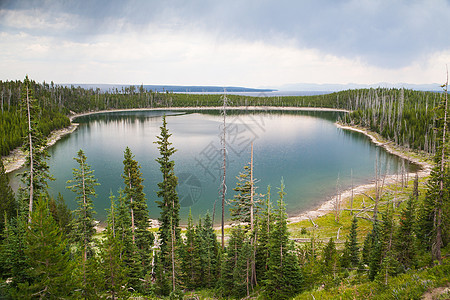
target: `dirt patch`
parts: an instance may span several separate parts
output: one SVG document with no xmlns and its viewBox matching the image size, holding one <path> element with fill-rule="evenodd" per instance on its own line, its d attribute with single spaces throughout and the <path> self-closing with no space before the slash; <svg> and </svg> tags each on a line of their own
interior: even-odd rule
<svg viewBox="0 0 450 300">
<path fill-rule="evenodd" d="M 3 163 L 5 167 L 5 172 L 8 173 L 19 169 L 24 166 L 26 159 L 26 153 L 21 150 L 21 146 L 12 151 L 9 155 L 2 157 Z M 64 136 L 71 133 L 77 129 L 78 125 L 79 124 L 73 123 L 71 125 L 65 128 L 57 130 L 51 132 L 50 136 L 47 139 L 47 148 L 53 145 L 60 139 Z"/>
<path fill-rule="evenodd" d="M 446 287 L 441 287 L 435 288 L 427 292 L 423 295 L 421 299 L 424 300 L 438 300 L 436 299 L 442 300 L 446 300 L 450 299 L 450 287 L 448 286 Z"/>
</svg>

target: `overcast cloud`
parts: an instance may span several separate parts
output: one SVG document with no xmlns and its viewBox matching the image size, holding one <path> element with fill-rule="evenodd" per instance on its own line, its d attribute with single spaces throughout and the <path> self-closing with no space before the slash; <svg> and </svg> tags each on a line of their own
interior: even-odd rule
<svg viewBox="0 0 450 300">
<path fill-rule="evenodd" d="M 58 83 L 190 84 L 205 85 L 277 86 L 297 82 L 322 83 L 367 83 L 386 82 L 431 83 L 444 81 L 446 65 L 450 63 L 450 2 L 443 0 L 417 1 L 337 1 L 333 0 L 289 1 L 234 1 L 180 1 L 10 1 L 0 0 L 0 79 L 23 79 L 26 74 L 38 81 L 54 81 Z"/>
</svg>

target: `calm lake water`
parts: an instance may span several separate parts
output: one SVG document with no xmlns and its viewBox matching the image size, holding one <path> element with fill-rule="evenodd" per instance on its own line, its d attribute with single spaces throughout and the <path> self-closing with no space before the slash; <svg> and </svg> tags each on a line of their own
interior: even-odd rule
<svg viewBox="0 0 450 300">
<path fill-rule="evenodd" d="M 56 197 L 60 192 L 71 209 L 76 207 L 75 194 L 66 188 L 66 181 L 72 178 L 72 169 L 78 166 L 73 159 L 79 149 L 83 149 L 100 185 L 96 189 L 98 197 L 93 200 L 98 219 L 104 219 L 110 204 L 109 196 L 111 192 L 116 195 L 119 188 L 124 186 L 121 175 L 123 171 L 123 152 L 128 145 L 142 168 L 146 195 L 151 218 L 158 218 L 160 212 L 155 202 L 157 185 L 162 179 L 158 163 L 154 160 L 160 155 L 155 142 L 162 123 L 162 114 L 166 114 L 167 125 L 172 136 L 170 140 L 177 151 L 172 157 L 175 162 L 175 172 L 179 179 L 178 193 L 180 197 L 182 224 L 186 221 L 190 208 L 194 218 L 212 211 L 216 200 L 216 222 L 220 221 L 220 203 L 219 192 L 221 167 L 220 142 L 222 118 L 217 111 L 186 112 L 172 111 L 129 111 L 90 115 L 78 118 L 74 121 L 81 124 L 75 132 L 65 137 L 48 150 L 51 156 L 49 160 L 50 170 L 56 180 L 50 183 L 50 193 Z M 257 192 L 265 193 L 269 184 L 272 188 L 271 199 L 276 204 L 278 187 L 283 178 L 285 186 L 287 209 L 290 215 L 313 208 L 336 193 L 338 180 L 341 190 L 351 187 L 351 171 L 353 175 L 354 186 L 372 181 L 375 173 L 375 163 L 378 159 L 379 168 L 391 175 L 400 171 L 402 160 L 372 144 L 367 136 L 337 128 L 334 124 L 339 114 L 335 112 L 260 112 L 230 111 L 227 117 L 228 166 L 227 171 L 227 198 L 233 198 L 237 175 L 250 160 L 250 143 L 254 142 L 254 176 L 258 179 Z M 410 171 L 418 167 L 406 164 Z"/>
</svg>

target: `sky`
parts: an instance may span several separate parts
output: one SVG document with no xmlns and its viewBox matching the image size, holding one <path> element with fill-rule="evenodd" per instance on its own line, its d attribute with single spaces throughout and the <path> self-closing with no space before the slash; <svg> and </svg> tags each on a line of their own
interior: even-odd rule
<svg viewBox="0 0 450 300">
<path fill-rule="evenodd" d="M 22 80 L 26 75 L 39 82 L 102 84 L 145 84 L 265 87 L 277 88 L 296 83 L 369 84 L 381 82 L 419 84 L 444 83 L 446 78 L 446 66 L 450 64 L 450 0 L 291 0 L 219 0 L 166 0 L 162 1 L 78 0 L 0 0 L 0 80 Z"/>
</svg>

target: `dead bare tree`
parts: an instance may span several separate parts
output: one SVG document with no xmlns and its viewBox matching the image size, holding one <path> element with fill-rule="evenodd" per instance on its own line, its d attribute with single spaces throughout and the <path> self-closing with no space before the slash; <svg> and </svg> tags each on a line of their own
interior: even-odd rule
<svg viewBox="0 0 450 300">
<path fill-rule="evenodd" d="M 353 171 L 351 168 L 351 193 L 350 210 L 352 216 L 353 214 L 353 209 L 354 193 L 354 188 L 353 175 Z"/>
<path fill-rule="evenodd" d="M 228 99 L 225 93 L 223 97 L 222 96 L 223 102 L 222 114 L 223 118 L 223 130 L 221 139 L 222 147 L 223 162 L 222 169 L 223 169 L 221 187 L 221 196 L 222 204 L 221 202 L 222 208 L 221 213 L 221 245 L 223 250 L 224 248 L 225 240 L 224 233 L 224 229 L 225 207 L 225 200 L 227 188 L 226 185 L 226 111 L 228 103 Z"/>
<path fill-rule="evenodd" d="M 336 196 L 334 204 L 335 214 L 335 220 L 338 224 L 340 219 L 340 214 L 341 196 L 340 185 L 339 174 L 338 176 L 336 186 Z"/>
<path fill-rule="evenodd" d="M 442 264 L 441 248 L 443 244 L 442 235 L 442 218 L 444 195 L 444 188 L 446 161 L 446 137 L 447 125 L 448 103 L 448 68 L 447 71 L 447 77 L 446 82 L 443 86 L 444 90 L 444 104 L 443 102 L 444 116 L 442 134 L 442 146 L 440 155 L 439 176 L 439 192 L 437 201 L 436 206 L 434 212 L 434 227 L 436 233 L 434 240 L 432 244 L 432 258 L 437 260 L 439 264 Z"/>
</svg>

